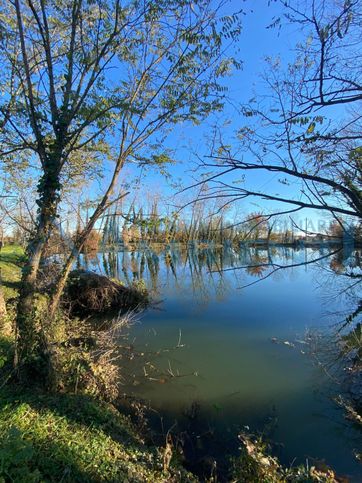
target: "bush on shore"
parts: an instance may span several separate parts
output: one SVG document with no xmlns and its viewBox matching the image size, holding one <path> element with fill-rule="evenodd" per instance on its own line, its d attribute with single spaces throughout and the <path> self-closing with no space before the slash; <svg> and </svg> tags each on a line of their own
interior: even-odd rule
<svg viewBox="0 0 362 483">
<path fill-rule="evenodd" d="M 147 289 L 142 285 L 127 287 L 120 282 L 96 273 L 84 270 L 75 270 L 70 275 L 65 298 L 70 304 L 73 313 L 101 313 L 113 310 L 118 312 L 122 310 L 126 311 L 132 309 L 136 309 L 144 307 L 149 304 L 149 297 Z"/>
</svg>

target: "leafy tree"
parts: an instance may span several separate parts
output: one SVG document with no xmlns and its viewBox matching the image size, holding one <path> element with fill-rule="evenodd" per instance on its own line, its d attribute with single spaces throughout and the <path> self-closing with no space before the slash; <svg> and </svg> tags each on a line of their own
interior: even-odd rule
<svg viewBox="0 0 362 483">
<path fill-rule="evenodd" d="M 2 72 L 0 111 L 0 148 L 3 167 L 14 166 L 25 162 L 38 173 L 37 198 L 38 212 L 34 230 L 27 249 L 28 261 L 23 274 L 17 314 L 16 366 L 25 374 L 29 368 L 37 375 L 51 365 L 47 327 L 51 322 L 73 263 L 99 217 L 118 199 L 115 189 L 124 166 L 131 162 L 160 166 L 171 158 L 162 146 L 166 136 L 175 125 L 187 121 L 198 123 L 213 111 L 222 109 L 224 88 L 220 79 L 234 67 L 240 67 L 237 61 L 225 55 L 225 44 L 234 41 L 240 30 L 238 15 L 222 16 L 222 6 L 208 0 L 150 0 L 108 1 L 94 0 L 0 0 L 0 60 Z M 65 185 L 77 177 L 87 178 L 95 163 L 100 171 L 106 165 L 111 167 L 110 180 L 84 229 L 80 231 L 52 296 L 49 321 L 38 320 L 36 313 L 37 276 L 45 245 L 58 216 Z"/>
</svg>

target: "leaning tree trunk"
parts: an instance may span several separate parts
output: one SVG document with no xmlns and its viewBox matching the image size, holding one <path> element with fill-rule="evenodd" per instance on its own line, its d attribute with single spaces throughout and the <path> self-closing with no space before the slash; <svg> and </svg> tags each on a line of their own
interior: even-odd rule
<svg viewBox="0 0 362 483">
<path fill-rule="evenodd" d="M 58 279 L 51 298 L 49 310 L 49 317 L 54 318 L 60 303 L 61 297 L 63 293 L 70 273 L 75 262 L 79 256 L 83 244 L 74 246 L 66 262 Z"/>
<path fill-rule="evenodd" d="M 51 298 L 49 308 L 49 318 L 52 319 L 54 318 L 59 307 L 62 295 L 66 286 L 67 280 L 76 260 L 77 260 L 80 254 L 83 247 L 103 209 L 103 207 L 98 209 L 88 222 L 87 226 L 84 229 L 78 236 L 73 248 L 64 265 L 60 275 L 54 288 Z"/>
<path fill-rule="evenodd" d="M 73 267 L 74 263 L 78 258 L 84 245 L 100 215 L 103 213 L 108 197 L 105 196 L 103 202 L 99 205 L 83 230 L 78 236 L 72 249 L 64 265 L 60 275 L 54 288 L 53 295 L 52 293 L 49 309 L 49 317 L 52 319 L 55 315 L 60 303 L 61 297 L 63 293 L 70 273 Z"/>
<path fill-rule="evenodd" d="M 82 249 L 83 246 L 99 218 L 111 205 L 109 201 L 112 194 L 120 172 L 125 162 L 125 158 L 119 164 L 113 175 L 112 179 L 102 199 L 91 216 L 82 232 L 78 234 L 77 239 L 71 252 L 63 267 L 62 271 L 58 279 L 51 298 L 49 309 L 49 317 L 53 319 L 60 304 L 61 297 L 64 291 L 69 274 Z M 118 201 L 128 195 L 128 191 L 118 198 Z"/>
</svg>

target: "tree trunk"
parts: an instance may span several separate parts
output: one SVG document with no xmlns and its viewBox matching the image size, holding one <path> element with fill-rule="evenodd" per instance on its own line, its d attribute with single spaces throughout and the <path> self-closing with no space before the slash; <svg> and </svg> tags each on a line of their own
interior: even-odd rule
<svg viewBox="0 0 362 483">
<path fill-rule="evenodd" d="M 40 207 L 36 232 L 28 244 L 27 251 L 27 262 L 23 269 L 17 310 L 16 327 L 16 336 L 14 364 L 18 379 L 28 383 L 40 383 L 44 385 L 50 385 L 54 375 L 46 332 L 47 325 L 50 320 L 46 312 L 47 307 L 46 300 L 42 304 L 37 291 L 37 278 L 43 251 L 56 217 L 59 200 L 59 178 L 58 171 L 51 166 L 57 166 L 54 161 L 39 182 L 39 196 L 38 203 Z"/>
<path fill-rule="evenodd" d="M 50 304 L 49 313 L 50 318 L 53 318 L 59 306 L 61 297 L 64 291 L 67 280 L 74 263 L 80 255 L 81 250 L 81 246 L 79 247 L 74 247 L 65 264 L 55 287 L 54 292 L 52 295 Z"/>
<path fill-rule="evenodd" d="M 42 252 L 45 244 L 38 233 L 36 242 L 35 240 L 28 246 L 28 260 L 23 270 L 17 310 L 16 327 L 16 339 L 14 364 L 19 378 L 23 380 L 27 379 L 29 375 L 36 378 L 36 373 L 41 373 L 42 379 L 46 375 L 41 367 L 45 361 L 44 358 L 44 345 L 43 320 L 37 320 L 36 281 Z"/>
<path fill-rule="evenodd" d="M 5 315 L 6 317 L 7 311 L 6 306 L 3 289 L 2 287 L 2 283 L 1 268 L 0 270 L 0 322 Z"/>
<path fill-rule="evenodd" d="M 89 219 L 87 224 L 81 233 L 78 234 L 77 239 L 71 252 L 65 264 L 58 280 L 51 298 L 49 310 L 49 317 L 53 318 L 59 306 L 62 294 L 63 294 L 68 277 L 71 270 L 81 251 L 84 244 L 100 216 L 107 210 L 107 206 L 120 170 L 122 166 L 116 171 L 108 188 L 101 201 L 90 218 Z M 122 199 L 129 193 L 124 193 L 118 200 Z"/>
</svg>

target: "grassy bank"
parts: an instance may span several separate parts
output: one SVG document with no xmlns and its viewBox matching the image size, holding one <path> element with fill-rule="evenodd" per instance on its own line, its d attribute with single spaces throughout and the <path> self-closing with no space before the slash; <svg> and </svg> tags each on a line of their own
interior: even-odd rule
<svg viewBox="0 0 362 483">
<path fill-rule="evenodd" d="M 82 395 L 61 394 L 53 395 L 6 388 L 0 396 L 0 438 L 2 442 L 0 452 L 0 477 L 18 482 L 43 481 L 56 481 L 79 482 L 98 481 L 117 482 L 121 481 L 148 482 L 159 482 L 174 478 L 178 481 L 182 474 L 174 470 L 166 473 L 162 472 L 162 453 L 156 449 L 145 446 L 127 417 L 122 415 L 110 405 Z M 184 481 L 192 481 L 184 472 Z"/>
</svg>

